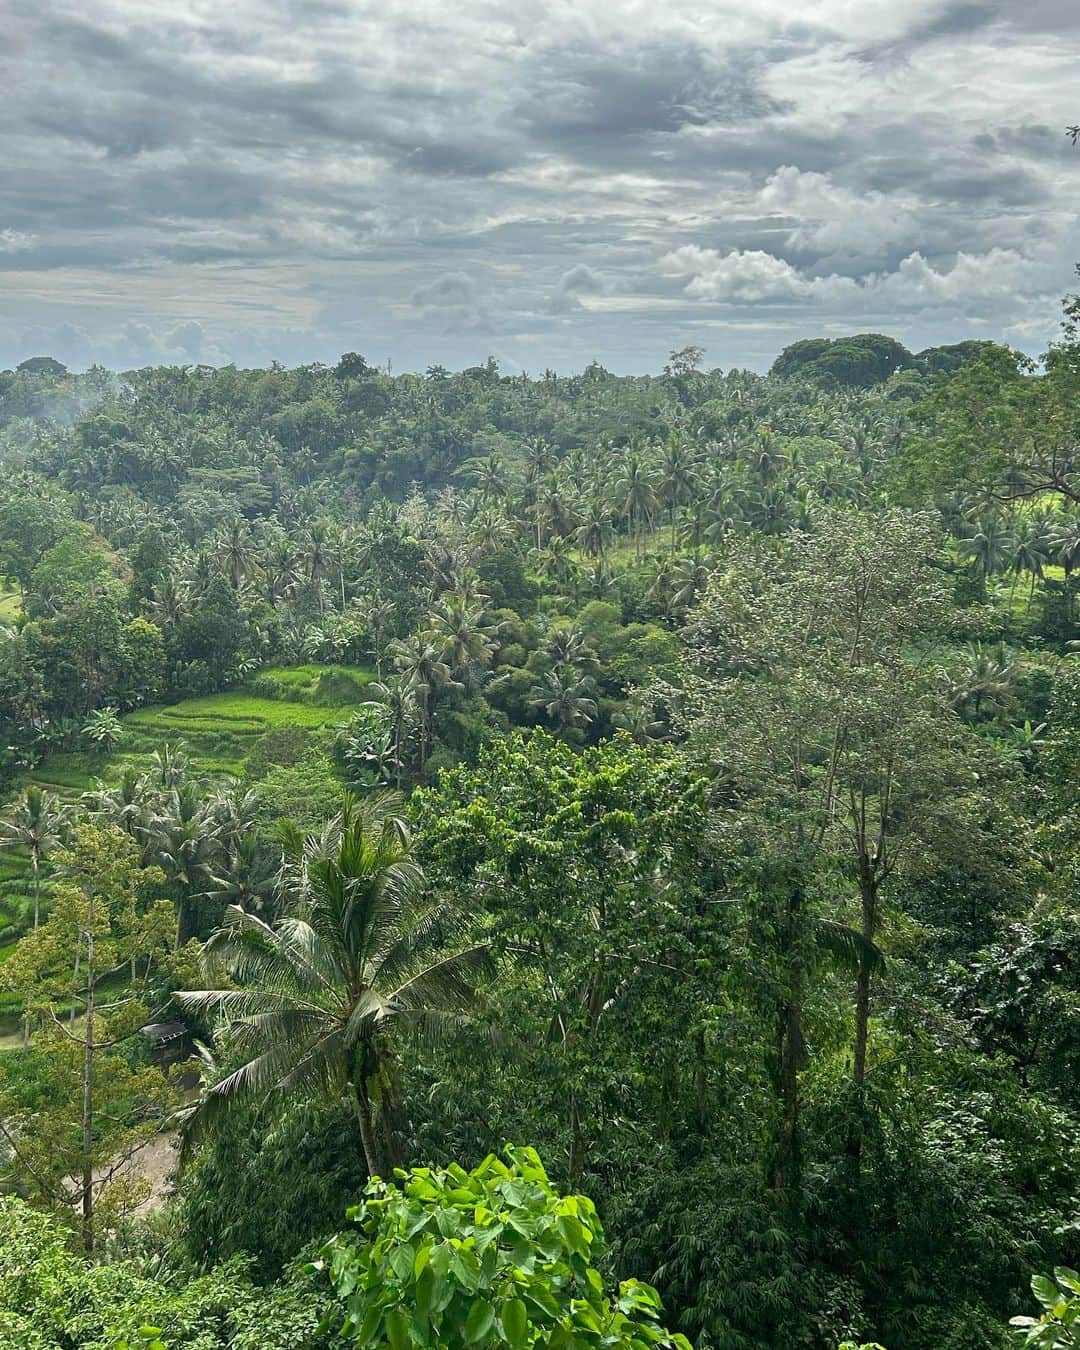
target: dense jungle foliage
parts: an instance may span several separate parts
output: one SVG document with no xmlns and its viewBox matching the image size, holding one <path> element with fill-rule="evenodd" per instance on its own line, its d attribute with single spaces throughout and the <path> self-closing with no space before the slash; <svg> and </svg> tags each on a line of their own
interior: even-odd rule
<svg viewBox="0 0 1080 1350">
<path fill-rule="evenodd" d="M 496 363 L 392 376 L 350 353 L 333 366 L 71 372 L 42 358 L 0 376 L 0 1049 L 0 1331 L 24 1347 L 606 1346 L 834 1350 L 842 1343 L 933 1350 L 1075 1345 L 1080 1316 L 1080 355 L 1074 302 L 1041 365 L 981 341 L 913 354 L 880 334 L 793 344 L 766 375 L 704 369 L 699 349 L 675 351 L 661 376 L 502 376 Z"/>
</svg>

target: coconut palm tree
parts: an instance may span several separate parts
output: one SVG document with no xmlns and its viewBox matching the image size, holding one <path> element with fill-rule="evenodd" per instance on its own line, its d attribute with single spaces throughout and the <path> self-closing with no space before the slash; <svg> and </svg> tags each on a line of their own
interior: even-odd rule
<svg viewBox="0 0 1080 1350">
<path fill-rule="evenodd" d="M 652 529 L 653 516 L 660 506 L 653 484 L 652 468 L 640 451 L 629 450 L 623 459 L 613 489 L 616 508 L 626 520 L 635 544 L 635 556 L 640 560 L 642 548 L 643 529 Z"/>
<path fill-rule="evenodd" d="M 609 509 L 600 498 L 594 498 L 588 505 L 582 522 L 576 532 L 576 542 L 585 553 L 603 560 L 614 535 Z"/>
<path fill-rule="evenodd" d="M 205 892 L 205 880 L 209 870 L 222 856 L 224 844 L 214 801 L 204 800 L 195 782 L 184 782 L 165 791 L 157 802 L 154 813 L 143 831 L 143 856 L 145 864 L 156 865 L 164 871 L 172 890 L 176 911 L 176 945 L 178 949 L 191 935 L 191 902 Z"/>
<path fill-rule="evenodd" d="M 304 533 L 301 543 L 302 553 L 302 563 L 308 582 L 317 588 L 320 614 L 325 612 L 325 599 L 321 583 L 325 576 L 330 565 L 331 543 L 331 526 L 326 520 L 313 520 Z"/>
<path fill-rule="evenodd" d="M 272 909 L 278 883 L 280 868 L 273 854 L 259 843 L 256 834 L 252 831 L 240 835 L 231 841 L 224 856 L 215 864 L 207 864 L 208 885 L 204 893 L 205 897 L 241 907 L 249 913 L 266 913 Z"/>
<path fill-rule="evenodd" d="M 1053 545 L 1051 528 L 1047 519 L 1041 516 L 1027 521 L 1022 531 L 1015 541 L 1011 566 L 1014 573 L 1014 585 L 1021 572 L 1030 572 L 1031 578 L 1025 613 L 1030 613 L 1036 582 L 1044 576 L 1044 569 L 1052 554 Z"/>
<path fill-rule="evenodd" d="M 540 683 L 530 690 L 530 700 L 534 708 L 542 711 L 564 737 L 570 732 L 578 730 L 594 720 L 597 712 L 597 702 L 590 696 L 595 684 L 590 676 L 579 676 L 570 666 L 547 671 Z"/>
<path fill-rule="evenodd" d="M 1073 588 L 1071 581 L 1074 572 L 1080 569 L 1080 512 L 1073 511 L 1060 518 L 1051 531 L 1050 541 L 1055 559 L 1064 571 L 1067 613 L 1070 621 L 1073 613 Z"/>
<path fill-rule="evenodd" d="M 416 726 L 420 714 L 415 689 L 403 678 L 397 677 L 386 681 L 374 681 L 367 688 L 375 697 L 360 705 L 380 708 L 385 712 L 392 739 L 393 766 L 396 786 L 400 790 L 405 747 Z"/>
<path fill-rule="evenodd" d="M 164 629 L 174 626 L 180 622 L 184 612 L 183 598 L 172 574 L 167 574 L 155 584 L 149 606 L 151 614 L 157 624 Z"/>
<path fill-rule="evenodd" d="M 554 668 L 567 667 L 576 672 L 592 673 L 597 667 L 595 653 L 588 645 L 584 634 L 580 629 L 568 628 L 561 628 L 553 632 L 545 645 L 545 650 Z"/>
<path fill-rule="evenodd" d="M 447 594 L 442 597 L 429 616 L 431 634 L 439 645 L 441 658 L 448 663 L 453 673 L 464 673 L 464 684 L 469 685 L 469 668 L 472 663 L 488 666 L 495 648 L 495 626 L 485 622 L 484 604 L 470 601 L 460 594 Z"/>
<path fill-rule="evenodd" d="M 404 680 L 415 692 L 418 707 L 421 737 L 420 748 L 420 766 L 423 770 L 431 735 L 435 705 L 440 694 L 448 689 L 462 689 L 461 684 L 453 678 L 453 673 L 430 634 L 418 633 L 409 638 L 394 642 L 391 646 L 395 667 Z"/>
<path fill-rule="evenodd" d="M 27 787 L 21 796 L 0 820 L 0 847 L 24 847 L 29 854 L 33 878 L 34 897 L 33 928 L 38 929 L 40 920 L 41 882 L 41 868 L 48 855 L 61 846 L 71 820 L 71 808 L 62 805 L 57 795 L 32 784 Z"/>
<path fill-rule="evenodd" d="M 120 778 L 115 786 L 109 787 L 100 779 L 96 780 L 95 787 L 82 796 L 82 805 L 89 814 L 104 817 L 133 838 L 140 839 L 154 807 L 154 796 L 148 776 L 140 773 L 133 765 L 127 764 L 122 767 Z"/>
<path fill-rule="evenodd" d="M 1017 682 L 1017 667 L 1003 643 L 992 649 L 976 641 L 968 650 L 964 663 L 956 670 L 941 672 L 946 699 L 954 709 L 976 721 L 987 708 L 994 712 L 1000 711 L 1007 703 Z"/>
<path fill-rule="evenodd" d="M 257 550 L 247 522 L 242 518 L 236 518 L 219 539 L 215 550 L 217 559 L 222 566 L 232 588 L 238 591 L 242 584 L 252 576 L 257 566 Z"/>
<path fill-rule="evenodd" d="M 678 514 L 681 507 L 689 498 L 697 482 L 697 467 L 696 456 L 691 445 L 679 433 L 672 433 L 664 444 L 660 465 L 660 492 L 669 510 L 671 531 L 671 552 L 674 553 L 676 547 Z"/>
<path fill-rule="evenodd" d="M 395 606 L 387 599 L 377 597 L 363 603 L 362 608 L 371 638 L 371 648 L 377 675 L 381 681 L 383 670 L 383 664 L 388 632 L 395 616 Z"/>
<path fill-rule="evenodd" d="M 425 897 L 405 826 L 379 802 L 349 800 L 321 836 L 306 839 L 286 863 L 282 883 L 298 912 L 271 925 L 236 905 L 206 946 L 207 973 L 214 982 L 225 976 L 240 988 L 185 991 L 175 997 L 189 1013 L 220 1016 L 245 1062 L 207 1090 L 184 1125 L 189 1140 L 214 1128 L 234 1102 L 350 1094 L 370 1175 L 378 1175 L 402 1159 L 393 1125 L 397 1039 L 406 1032 L 433 1039 L 471 1007 L 475 980 L 488 964 L 487 946 L 469 938 L 466 917 L 445 900 Z"/>
<path fill-rule="evenodd" d="M 973 533 L 959 544 L 962 554 L 970 560 L 979 578 L 984 582 L 988 577 L 1004 570 L 1008 565 L 1016 547 L 1016 541 L 1009 521 L 997 513 L 981 516 L 974 522 Z"/>
<path fill-rule="evenodd" d="M 262 573 L 265 579 L 265 595 L 271 604 L 277 604 L 288 597 L 300 580 L 300 561 L 294 542 L 284 533 L 275 535 L 265 550 L 262 560 Z"/>
</svg>

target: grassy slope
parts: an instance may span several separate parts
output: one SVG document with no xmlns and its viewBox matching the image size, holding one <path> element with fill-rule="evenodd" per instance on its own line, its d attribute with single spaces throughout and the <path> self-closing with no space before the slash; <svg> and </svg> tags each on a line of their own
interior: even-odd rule
<svg viewBox="0 0 1080 1350">
<path fill-rule="evenodd" d="M 73 803 L 99 779 L 114 782 L 126 764 L 147 768 L 154 752 L 167 743 L 182 746 L 196 773 L 208 776 L 238 775 L 259 738 L 272 728 L 293 724 L 309 729 L 313 736 L 347 718 L 373 676 L 365 670 L 309 665 L 263 671 L 252 686 L 174 704 L 143 708 L 124 717 L 124 738 L 116 753 L 105 755 L 80 752 L 49 754 L 25 780 L 56 793 L 64 801 Z M 0 935 L 17 919 L 31 893 L 29 861 L 23 849 L 0 850 Z"/>
</svg>

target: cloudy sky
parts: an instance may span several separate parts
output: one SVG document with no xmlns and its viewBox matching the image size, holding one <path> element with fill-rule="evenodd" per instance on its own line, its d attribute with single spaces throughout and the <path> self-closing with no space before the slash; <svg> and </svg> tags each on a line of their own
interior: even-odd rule
<svg viewBox="0 0 1080 1350">
<path fill-rule="evenodd" d="M 494 353 L 506 370 L 578 369 L 594 357 L 615 371 L 657 370 L 670 349 L 697 342 L 711 365 L 765 368 L 782 345 L 801 336 L 879 329 L 918 347 L 970 336 L 1001 338 L 1034 353 L 1045 347 L 1080 253 L 1080 157 L 1062 131 L 1080 118 L 1080 3 L 1068 0 L 485 0 L 0 0 L 0 367 L 44 351 L 71 363 L 330 361 L 350 349 L 397 370 L 472 363 Z"/>
</svg>

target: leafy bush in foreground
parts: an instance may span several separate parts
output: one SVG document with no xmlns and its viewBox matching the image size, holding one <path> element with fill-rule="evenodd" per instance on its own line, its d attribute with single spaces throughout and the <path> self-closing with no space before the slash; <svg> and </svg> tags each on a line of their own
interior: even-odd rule
<svg viewBox="0 0 1080 1350">
<path fill-rule="evenodd" d="M 396 1350 L 435 1344 L 448 1350 L 464 1347 L 600 1347 L 645 1350 L 655 1346 L 691 1350 L 687 1339 L 658 1325 L 659 1297 L 651 1287 L 632 1279 L 620 1283 L 616 1296 L 609 1295 L 593 1262 L 603 1250 L 603 1232 L 591 1201 L 581 1196 L 560 1197 L 551 1186 L 537 1154 L 532 1148 L 508 1148 L 508 1164 L 491 1155 L 469 1173 L 456 1164 L 444 1170 L 417 1168 L 398 1173 L 401 1187 L 376 1180 L 368 1187 L 366 1199 L 348 1212 L 363 1230 L 361 1243 L 339 1236 L 326 1246 L 322 1263 L 347 1310 L 341 1333 L 364 1347 L 388 1345 Z"/>
</svg>

